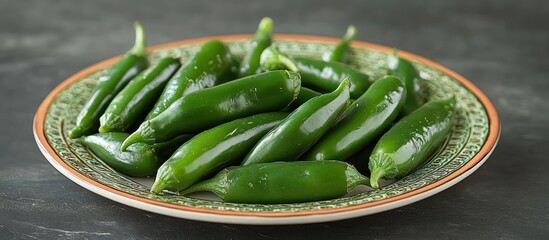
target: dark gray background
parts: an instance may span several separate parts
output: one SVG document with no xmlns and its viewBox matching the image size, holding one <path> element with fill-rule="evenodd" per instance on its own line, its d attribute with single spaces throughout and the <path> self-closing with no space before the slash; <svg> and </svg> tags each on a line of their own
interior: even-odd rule
<svg viewBox="0 0 549 240">
<path fill-rule="evenodd" d="M 549 5 L 547 1 L 362 1 L 208 1 L 191 3 L 182 1 L 48 1 L 38 0 L 12 1 L 2 0 L 0 4 L 0 158 L 0 239 L 21 238 L 35 239 L 52 238 L 100 239 L 165 238 L 204 239 L 285 239 L 311 237 L 323 239 L 352 238 L 406 239 L 412 238 L 457 239 L 539 239 L 549 237 L 549 161 L 549 111 L 547 93 L 549 89 Z M 274 19 L 276 32 L 340 36 L 349 24 L 355 24 L 359 31 L 357 39 L 400 48 L 437 61 L 461 74 L 478 86 L 493 100 L 501 116 L 502 132 L 499 144 L 492 156 L 480 169 L 465 180 L 441 193 L 417 203 L 384 213 L 331 223 L 290 226 L 249 226 L 207 223 L 168 217 L 131 208 L 94 194 L 75 184 L 56 171 L 39 152 L 32 135 L 32 119 L 36 109 L 47 93 L 70 75 L 98 61 L 127 51 L 133 39 L 132 21 L 140 20 L 146 28 L 150 45 L 200 36 L 253 32 L 262 16 L 270 16 Z"/>
</svg>

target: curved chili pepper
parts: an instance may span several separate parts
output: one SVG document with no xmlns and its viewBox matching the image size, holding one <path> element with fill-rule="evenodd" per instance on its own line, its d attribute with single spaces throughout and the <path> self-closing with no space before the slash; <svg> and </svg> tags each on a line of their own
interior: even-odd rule
<svg viewBox="0 0 549 240">
<path fill-rule="evenodd" d="M 152 187 L 151 192 L 158 193 L 164 190 L 175 192 L 182 190 L 190 186 L 209 174 L 219 170 L 226 166 L 240 161 L 251 149 L 261 137 L 287 117 L 288 113 L 279 112 L 259 114 L 225 123 L 200 133 L 177 149 L 175 153 L 159 168 L 154 185 Z"/>
<path fill-rule="evenodd" d="M 405 82 L 407 90 L 407 99 L 402 111 L 401 115 L 405 115 L 409 114 L 421 106 L 423 102 L 419 95 L 421 90 L 419 73 L 412 63 L 405 59 L 398 56 L 396 50 L 394 50 L 393 54 L 389 56 L 388 63 L 388 74 L 396 76 L 400 78 Z"/>
<path fill-rule="evenodd" d="M 241 63 L 239 73 L 239 77 L 243 77 L 259 73 L 260 67 L 259 69 L 260 61 L 260 56 L 264 49 L 271 45 L 272 41 L 272 33 L 273 23 L 271 18 L 265 17 L 261 21 L 256 32 L 253 40 L 252 40 L 250 48 L 244 57 Z"/>
<path fill-rule="evenodd" d="M 268 204 L 308 202 L 332 199 L 344 196 L 357 186 L 361 184 L 369 184 L 368 178 L 360 174 L 353 166 L 341 161 L 309 161 L 305 162 L 284 162 L 262 163 L 245 166 L 238 166 L 226 168 L 212 178 L 196 184 L 180 193 L 185 194 L 201 191 L 207 191 L 212 192 L 227 202 L 240 203 L 264 203 Z"/>
<path fill-rule="evenodd" d="M 305 152 L 328 131 L 333 124 L 349 103 L 349 80 L 344 80 L 336 90 L 330 93 L 313 98 L 302 105 L 293 112 L 281 123 L 264 136 L 254 147 L 241 163 L 241 165 L 279 161 L 297 160 L 299 156 Z"/>
<path fill-rule="evenodd" d="M 210 40 L 202 45 L 199 51 L 182 67 L 175 74 L 168 82 L 160 97 L 153 108 L 146 117 L 147 121 L 157 116 L 165 110 L 174 102 L 178 99 L 193 92 L 220 84 L 226 79 L 223 77 L 231 65 L 232 61 L 232 57 L 227 46 L 223 43 L 217 40 Z"/>
<path fill-rule="evenodd" d="M 350 44 L 356 35 L 356 28 L 352 25 L 350 25 L 347 30 L 341 41 L 336 45 L 334 49 L 330 52 L 325 53 L 322 58 L 324 61 L 331 62 L 329 61 L 338 62 L 345 62 L 346 58 L 346 53 L 349 49 Z"/>
<path fill-rule="evenodd" d="M 135 27 L 136 36 L 133 48 L 126 53 L 110 70 L 109 75 L 104 77 L 100 78 L 89 99 L 84 106 L 77 117 L 75 127 L 70 131 L 69 138 L 76 138 L 97 132 L 98 128 L 100 124 L 99 119 L 104 112 L 111 101 L 119 91 L 123 89 L 126 84 L 148 66 L 148 62 L 146 58 L 146 37 L 142 27 L 137 21 Z"/>
<path fill-rule="evenodd" d="M 168 57 L 162 59 L 156 64 L 150 67 L 131 80 L 116 96 L 109 105 L 103 114 L 100 118 L 100 123 L 99 132 L 121 132 L 136 124 L 140 120 L 144 117 L 154 104 L 158 98 L 167 81 L 181 65 L 179 59 Z"/>
<path fill-rule="evenodd" d="M 279 69 L 287 69 L 299 72 L 302 79 L 302 85 L 304 86 L 320 92 L 330 92 L 337 88 L 338 86 L 344 78 L 348 78 L 351 82 L 350 91 L 351 98 L 355 99 L 361 96 L 366 91 L 370 84 L 369 76 L 347 65 L 337 62 L 327 62 L 319 60 L 304 58 L 290 58 L 280 52 L 273 46 L 271 46 L 264 50 L 261 56 L 261 66 L 266 69 L 270 70 Z"/>
<path fill-rule="evenodd" d="M 399 79 L 394 76 L 387 75 L 374 82 L 367 91 L 347 108 L 340 118 L 341 120 L 324 135 L 304 156 L 303 160 L 320 160 L 335 159 L 342 160 L 348 157 L 373 141 L 388 128 L 397 117 L 406 99 L 406 89 L 404 83 Z"/>
<path fill-rule="evenodd" d="M 289 105 L 297 96 L 300 86 L 300 79 L 298 73 L 280 70 L 250 76 L 192 93 L 179 99 L 158 116 L 142 123 L 138 130 L 131 134 L 122 145 L 122 150 L 134 142 L 145 142 L 150 144 L 168 140 L 178 135 L 186 133 L 197 133 L 201 131 L 232 120 L 260 113 L 278 111 Z"/>
<path fill-rule="evenodd" d="M 111 132 L 107 133 L 99 133 L 83 137 L 78 139 L 77 142 L 87 147 L 100 159 L 116 170 L 129 176 L 136 177 L 145 177 L 154 175 L 159 166 L 162 164 L 162 160 L 157 155 L 153 147 L 144 143 L 134 144 L 125 151 L 120 151 L 120 146 L 129 134 L 121 132 Z"/>
<path fill-rule="evenodd" d="M 375 146 L 369 161 L 369 167 L 371 174 L 371 181 L 372 187 L 379 188 L 378 180 L 382 178 L 400 178 L 405 176 L 424 162 L 444 141 L 448 136 L 451 131 L 454 120 L 456 102 L 454 96 L 448 99 L 431 101 L 425 104 L 413 112 L 399 120 L 389 131 L 382 136 Z"/>
</svg>

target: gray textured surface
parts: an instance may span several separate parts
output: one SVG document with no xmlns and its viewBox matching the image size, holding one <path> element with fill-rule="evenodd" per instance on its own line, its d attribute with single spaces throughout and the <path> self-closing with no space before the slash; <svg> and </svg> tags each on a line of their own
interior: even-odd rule
<svg viewBox="0 0 549 240">
<path fill-rule="evenodd" d="M 2 1 L 0 7 L 0 239 L 20 238 L 37 239 L 51 238 L 102 239 L 182 238 L 187 239 L 284 239 L 312 237 L 324 239 L 357 238 L 405 239 L 411 238 L 458 239 L 539 239 L 549 237 L 549 160 L 549 126 L 548 94 L 549 86 L 549 27 L 549 4 L 545 1 L 449 1 L 357 1 L 341 3 L 334 1 L 226 1 L 182 3 L 178 1 L 52 1 Z M 498 146 L 490 159 L 473 175 L 446 191 L 414 204 L 387 212 L 339 222 L 293 226 L 246 226 L 206 223 L 167 217 L 127 207 L 94 194 L 73 183 L 51 167 L 36 147 L 32 135 L 32 118 L 36 109 L 47 93 L 68 76 L 95 62 L 126 51 L 133 37 L 131 23 L 138 19 L 145 25 L 151 45 L 180 39 L 211 35 L 253 32 L 261 16 L 270 16 L 274 19 L 276 32 L 340 36 L 348 24 L 355 24 L 360 31 L 356 39 L 397 47 L 437 61 L 463 75 L 482 89 L 496 103 L 502 122 L 502 135 Z"/>
</svg>

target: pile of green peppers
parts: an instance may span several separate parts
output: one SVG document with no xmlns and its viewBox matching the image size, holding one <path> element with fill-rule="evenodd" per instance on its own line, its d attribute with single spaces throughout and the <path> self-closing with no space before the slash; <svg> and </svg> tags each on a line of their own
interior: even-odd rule
<svg viewBox="0 0 549 240">
<path fill-rule="evenodd" d="M 213 192 L 227 202 L 272 204 L 316 201 L 342 197 L 361 184 L 376 188 L 380 188 L 379 179 L 403 178 L 423 164 L 450 135 L 454 120 L 456 101 L 453 97 L 424 103 L 419 94 L 421 90 L 420 76 L 412 63 L 400 57 L 394 52 L 387 61 L 388 74 L 375 80 L 347 64 L 352 41 L 356 34 L 356 27 L 350 26 L 339 44 L 335 45 L 331 51 L 321 54 L 323 60 L 291 57 L 279 51 L 272 43 L 273 21 L 265 17 L 260 23 L 246 53 L 242 58 L 234 57 L 225 43 L 217 40 L 206 41 L 192 58 L 184 62 L 172 57 L 167 57 L 150 66 L 147 58 L 145 33 L 140 24 L 135 23 L 136 37 L 134 46 L 100 79 L 69 133 L 69 137 L 90 149 L 97 158 L 123 174 L 134 177 L 156 177 L 150 191 L 157 194 L 188 194 L 199 191 Z M 365 176 L 355 166 L 368 166 L 370 177 Z M 350 161 L 351 157 L 360 155 L 359 163 Z"/>
</svg>

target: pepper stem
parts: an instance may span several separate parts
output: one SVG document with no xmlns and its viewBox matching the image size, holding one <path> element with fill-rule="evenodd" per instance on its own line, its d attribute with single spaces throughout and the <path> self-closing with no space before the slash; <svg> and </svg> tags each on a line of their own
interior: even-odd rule
<svg viewBox="0 0 549 240">
<path fill-rule="evenodd" d="M 355 38 L 356 34 L 356 27 L 353 25 L 349 25 L 347 30 L 344 36 L 343 35 L 342 42 L 349 44 L 348 43 L 350 42 Z"/>
<path fill-rule="evenodd" d="M 371 186 L 375 189 L 378 189 L 379 187 L 379 180 L 384 177 L 385 173 L 385 169 L 382 167 L 376 167 L 378 168 L 374 168 L 371 174 L 370 182 Z"/>
<path fill-rule="evenodd" d="M 323 60 L 328 62 L 332 61 L 337 62 L 341 62 L 343 61 L 345 57 L 345 53 L 348 49 L 351 41 L 353 40 L 356 35 L 357 30 L 356 29 L 353 25 L 349 25 L 345 34 L 342 38 L 341 40 L 336 46 L 333 51 L 326 52 L 323 56 L 322 58 Z"/>
<path fill-rule="evenodd" d="M 271 35 L 273 26 L 273 22 L 271 18 L 267 17 L 264 17 L 260 22 L 258 26 L 258 28 L 256 32 L 256 35 L 260 34 L 263 35 Z"/>
<path fill-rule="evenodd" d="M 190 193 L 205 191 L 214 193 L 214 194 L 223 199 L 224 199 L 227 194 L 227 180 L 228 170 L 224 169 L 212 178 L 203 181 L 193 185 L 188 188 L 178 192 L 182 195 L 186 195 Z"/>
<path fill-rule="evenodd" d="M 347 182 L 347 193 L 348 193 L 357 186 L 362 184 L 370 186 L 370 179 L 367 177 L 359 173 L 353 165 L 347 164 L 346 174 Z"/>
<path fill-rule="evenodd" d="M 135 143 L 139 142 L 143 140 L 141 131 L 139 129 L 133 133 L 125 139 L 120 148 L 121 151 L 125 151 L 129 146 Z"/>
<path fill-rule="evenodd" d="M 153 184 L 150 191 L 152 193 L 158 194 L 164 190 L 165 188 L 166 182 L 161 180 L 158 177 Z"/>
<path fill-rule="evenodd" d="M 145 56 L 146 54 L 146 36 L 144 32 L 144 30 L 142 26 L 138 21 L 134 22 L 135 32 L 136 36 L 135 37 L 135 42 L 133 48 L 128 51 L 128 53 L 138 56 Z"/>
<path fill-rule="evenodd" d="M 268 70 L 287 69 L 296 72 L 300 70 L 293 61 L 287 56 L 282 53 L 274 46 L 270 46 L 263 51 L 260 58 L 260 66 Z"/>
</svg>

